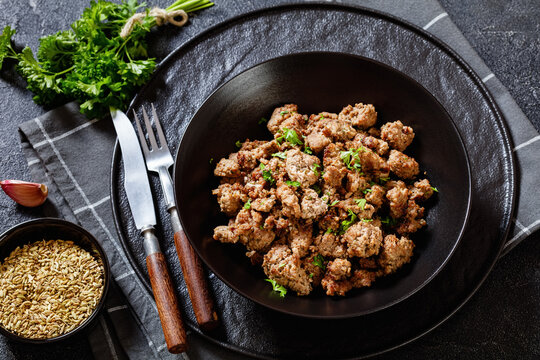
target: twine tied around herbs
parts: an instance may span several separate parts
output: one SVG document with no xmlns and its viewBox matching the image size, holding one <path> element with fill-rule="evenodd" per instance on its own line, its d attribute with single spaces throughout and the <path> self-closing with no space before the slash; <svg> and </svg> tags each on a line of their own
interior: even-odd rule
<svg viewBox="0 0 540 360">
<path fill-rule="evenodd" d="M 176 26 L 181 27 L 188 21 L 188 17 L 187 13 L 183 10 L 175 10 L 167 13 L 167 10 L 155 7 L 156 8 L 151 9 L 148 15 L 154 17 L 156 22 L 156 25 L 159 26 L 169 23 Z M 125 38 L 130 35 L 132 31 L 135 24 L 137 23 L 141 24 L 142 19 L 146 17 L 146 13 L 136 13 L 127 20 L 120 33 L 120 37 Z M 176 20 L 177 17 L 180 17 L 180 20 Z"/>
</svg>

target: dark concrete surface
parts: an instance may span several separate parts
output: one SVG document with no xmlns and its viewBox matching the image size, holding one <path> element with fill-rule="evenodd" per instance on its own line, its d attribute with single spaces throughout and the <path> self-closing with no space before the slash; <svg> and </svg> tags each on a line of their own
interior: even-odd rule
<svg viewBox="0 0 540 360">
<path fill-rule="evenodd" d="M 540 359 L 540 233 L 535 233 L 499 262 L 482 287 L 463 308 L 437 329 L 413 343 L 380 357 L 382 359 L 417 359 L 422 358 L 445 359 Z M 441 0 L 443 6 L 493 72 L 509 90 L 536 128 L 540 128 L 540 1 L 477 0 L 473 1 Z M 34 104 L 22 81 L 6 66 L 0 73 L 0 179 L 30 179 L 26 163 L 21 151 L 17 129 L 21 123 L 43 113 L 44 109 Z M 27 44 L 36 50 L 39 37 L 65 28 L 77 18 L 89 0 L 0 0 L 0 26 L 11 25 L 18 30 L 15 41 L 18 45 Z M 92 358 L 87 341 L 83 338 L 44 347 L 17 344 L 0 337 L 0 359 L 72 359 L 83 360 Z M 18 223 L 40 216 L 40 210 L 29 210 L 16 205 L 7 197 L 0 193 L 0 232 Z M 179 36 L 176 30 L 166 29 L 159 35 L 168 41 L 167 46 L 154 50 L 161 58 L 192 35 L 188 26 Z M 152 4 L 165 3 L 169 1 L 153 1 Z"/>
</svg>

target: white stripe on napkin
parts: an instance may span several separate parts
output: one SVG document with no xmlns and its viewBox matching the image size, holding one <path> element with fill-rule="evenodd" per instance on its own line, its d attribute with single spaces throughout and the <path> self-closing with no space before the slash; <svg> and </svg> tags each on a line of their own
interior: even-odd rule
<svg viewBox="0 0 540 360">
<path fill-rule="evenodd" d="M 485 83 L 492 78 L 496 76 L 492 73 L 488 75 L 483 78 L 482 77 L 482 82 Z"/>
<path fill-rule="evenodd" d="M 118 360 L 118 356 L 115 349 L 108 327 L 103 317 L 101 316 L 100 315 L 99 320 L 104 332 L 110 352 L 114 360 Z"/>
<path fill-rule="evenodd" d="M 82 207 L 78 209 L 74 210 L 74 214 L 76 215 L 85 210 L 89 209 L 93 209 L 103 203 L 109 200 L 110 200 L 110 196 L 106 196 L 106 197 L 92 204 L 85 206 Z"/>
<path fill-rule="evenodd" d="M 426 30 L 436 23 L 436 22 L 445 17 L 449 15 L 445 12 L 444 12 L 440 14 L 433 19 L 424 26 L 423 29 Z"/>
<path fill-rule="evenodd" d="M 517 146 L 513 149 L 513 151 L 517 151 L 517 150 L 527 146 L 539 140 L 540 140 L 540 135 L 538 135 L 527 141 Z"/>
<path fill-rule="evenodd" d="M 35 144 L 33 148 L 38 148 L 50 142 L 48 141 L 52 141 L 54 142 L 61 139 L 73 134 L 74 133 L 87 127 L 100 120 L 98 119 L 94 119 L 85 123 L 66 132 L 58 136 L 51 139 L 42 141 Z"/>
</svg>

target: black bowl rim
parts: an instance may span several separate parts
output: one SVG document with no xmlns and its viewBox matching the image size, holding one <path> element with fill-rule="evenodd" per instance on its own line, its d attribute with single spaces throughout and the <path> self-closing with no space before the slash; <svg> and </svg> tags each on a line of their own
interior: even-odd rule
<svg viewBox="0 0 540 360">
<path fill-rule="evenodd" d="M 104 266 L 104 288 L 100 300 L 91 315 L 74 329 L 64 334 L 52 338 L 44 339 L 33 339 L 22 337 L 7 330 L 0 323 L 0 333 L 10 339 L 20 342 L 32 344 L 48 344 L 58 342 L 74 336 L 86 330 L 89 326 L 99 314 L 104 305 L 107 295 L 110 283 L 110 264 L 106 254 L 103 248 L 92 234 L 81 226 L 75 223 L 63 219 L 50 217 L 41 218 L 30 220 L 20 223 L 12 227 L 0 234 L 0 247 L 4 246 L 4 238 L 17 230 L 30 225 L 39 224 L 56 224 L 72 228 L 87 236 L 96 247 L 99 253 Z M 5 259 L 0 259 L 1 263 Z"/>
<path fill-rule="evenodd" d="M 445 259 L 431 275 L 419 285 L 402 296 L 383 305 L 359 312 L 340 315 L 319 315 L 294 312 L 269 304 L 256 300 L 220 275 L 209 262 L 206 261 L 189 235 L 187 231 L 184 231 L 193 248 L 201 259 L 216 276 L 229 287 L 242 296 L 258 304 L 270 309 L 286 314 L 304 318 L 319 319 L 347 319 L 366 315 L 386 309 L 403 301 L 416 293 L 428 284 L 446 265 L 454 253 L 458 245 L 461 241 L 469 221 L 472 201 L 472 176 L 469 157 L 462 137 L 459 130 L 451 116 L 437 98 L 422 85 L 414 79 L 406 74 L 388 65 L 370 58 L 358 55 L 341 52 L 321 51 L 314 51 L 310 52 L 298 52 L 280 56 L 263 61 L 248 68 L 239 73 L 218 87 L 208 95 L 190 119 L 182 136 L 175 155 L 173 171 L 173 181 L 175 197 L 175 202 L 180 209 L 176 190 L 178 181 L 177 171 L 178 159 L 185 145 L 184 139 L 201 109 L 216 93 L 238 77 L 251 70 L 266 63 L 289 57 L 312 55 L 334 55 L 355 58 L 372 63 L 405 78 L 406 80 L 411 82 L 418 87 L 430 97 L 447 116 L 450 121 L 450 123 L 457 135 L 461 149 L 465 157 L 466 163 L 468 188 L 467 186 L 467 202 L 465 216 L 457 239 Z M 183 219 L 181 215 L 181 211 L 178 211 L 181 224 L 183 229 L 186 229 Z"/>
</svg>

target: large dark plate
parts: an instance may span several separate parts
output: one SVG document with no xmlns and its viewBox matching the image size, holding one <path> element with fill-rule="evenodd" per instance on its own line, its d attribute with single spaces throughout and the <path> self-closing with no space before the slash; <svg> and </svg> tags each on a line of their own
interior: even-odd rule
<svg viewBox="0 0 540 360">
<path fill-rule="evenodd" d="M 174 173 L 175 193 L 183 226 L 195 250 L 218 277 L 241 294 L 258 303 L 288 314 L 322 318 L 343 318 L 361 315 L 379 310 L 403 300 L 417 291 L 436 275 L 450 257 L 464 230 L 469 208 L 470 186 L 468 161 L 464 146 L 456 129 L 447 113 L 433 96 L 411 78 L 383 64 L 361 57 L 339 53 L 314 52 L 284 56 L 262 63 L 240 74 L 221 87 L 208 98 L 194 116 L 184 134 L 177 155 Z M 297 103 L 300 112 L 309 114 L 327 111 L 338 113 L 345 105 L 359 102 L 373 103 L 377 110 L 379 125 L 399 119 L 416 130 L 415 142 L 406 152 L 417 159 L 433 184 L 437 185 L 441 194 L 428 204 L 427 229 L 415 235 L 416 255 L 411 264 L 405 267 L 394 276 L 381 279 L 371 288 L 349 292 L 347 297 L 339 299 L 329 297 L 319 290 L 307 297 L 289 296 L 282 298 L 273 291 L 260 267 L 253 267 L 245 254 L 245 247 L 240 245 L 224 245 L 212 239 L 213 229 L 216 225 L 225 225 L 229 221 L 220 211 L 215 197 L 210 193 L 219 183 L 213 173 L 214 163 L 208 163 L 211 158 L 218 160 L 237 150 L 234 143 L 239 139 L 266 139 L 270 135 L 265 126 L 257 125 L 260 117 L 269 117 L 275 107 L 288 103 Z"/>
<path fill-rule="evenodd" d="M 388 350 L 412 340 L 437 326 L 463 305 L 482 283 L 494 264 L 504 243 L 512 213 L 515 193 L 515 170 L 510 143 L 501 114 L 478 76 L 449 48 L 421 29 L 389 16 L 368 10 L 331 4 L 304 4 L 259 11 L 233 19 L 202 34 L 172 53 L 161 65 L 154 77 L 131 104 L 136 109 L 153 101 L 165 127 L 169 145 L 177 146 L 189 120 L 203 102 L 216 88 L 243 71 L 266 60 L 287 54 L 310 51 L 343 52 L 367 57 L 388 65 L 410 76 L 435 96 L 455 122 L 469 155 L 472 178 L 470 218 L 463 239 L 446 265 L 432 281 L 411 297 L 387 309 L 353 319 L 339 320 L 322 320 L 302 319 L 270 310 L 242 297 L 210 273 L 210 281 L 223 324 L 219 331 L 205 336 L 231 349 L 259 357 L 300 358 L 342 358 L 363 356 Z M 112 202 L 120 237 L 142 281 L 148 284 L 143 251 L 131 219 L 121 184 L 123 180 L 120 153 L 116 150 L 113 157 Z M 172 241 L 162 241 L 180 297 L 188 299 Z M 164 227 L 162 231 L 163 239 L 173 239 L 165 210 L 160 210 L 158 217 Z M 186 301 L 185 310 L 188 326 L 198 332 L 190 306 Z M 162 196 L 154 177 L 152 182 L 157 198 Z"/>
</svg>

